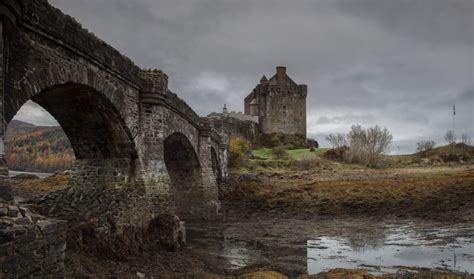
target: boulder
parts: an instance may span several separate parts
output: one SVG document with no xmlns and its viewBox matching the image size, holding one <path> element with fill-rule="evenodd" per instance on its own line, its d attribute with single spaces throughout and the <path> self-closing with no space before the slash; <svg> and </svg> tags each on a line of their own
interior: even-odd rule
<svg viewBox="0 0 474 279">
<path fill-rule="evenodd" d="M 181 248 L 184 248 L 186 244 L 186 235 L 185 222 L 180 220 L 179 216 L 166 214 L 162 214 L 150 221 L 148 229 L 148 236 L 150 241 L 164 246 L 171 251 L 175 251 Z"/>
</svg>

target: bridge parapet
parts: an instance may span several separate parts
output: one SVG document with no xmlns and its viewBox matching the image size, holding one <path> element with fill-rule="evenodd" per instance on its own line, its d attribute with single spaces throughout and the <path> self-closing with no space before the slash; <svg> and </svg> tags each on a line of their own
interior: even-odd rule
<svg viewBox="0 0 474 279">
<path fill-rule="evenodd" d="M 14 5 L 10 3 L 20 3 L 23 11 L 18 24 L 30 31 L 40 35 L 74 52 L 78 55 L 92 61 L 101 68 L 118 77 L 122 80 L 136 87 L 140 87 L 142 82 L 140 75 L 141 69 L 137 66 L 128 58 L 86 29 L 72 17 L 64 14 L 58 9 L 50 5 L 47 0 L 30 0 L 26 1 L 14 0 L 1 1 L 7 8 Z"/>
<path fill-rule="evenodd" d="M 140 102 L 153 105 L 159 105 L 167 107 L 177 113 L 190 122 L 197 128 L 202 127 L 200 118 L 188 104 L 174 93 L 168 89 L 168 76 L 163 71 L 156 69 L 151 70 L 143 70 L 142 73 L 143 85 L 140 94 Z"/>
</svg>

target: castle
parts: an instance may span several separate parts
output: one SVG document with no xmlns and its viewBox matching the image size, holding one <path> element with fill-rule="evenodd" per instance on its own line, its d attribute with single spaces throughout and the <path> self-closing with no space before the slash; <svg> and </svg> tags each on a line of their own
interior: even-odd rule
<svg viewBox="0 0 474 279">
<path fill-rule="evenodd" d="M 208 118 L 215 129 L 231 135 L 240 135 L 250 140 L 259 134 L 267 134 L 276 133 L 306 135 L 306 108 L 307 86 L 303 84 L 299 85 L 292 80 L 286 73 L 286 67 L 278 66 L 274 75 L 268 80 L 265 75 L 261 78 L 260 82 L 244 100 L 244 113 L 228 112 L 225 104 L 222 113 L 212 113 L 208 115 Z"/>
</svg>

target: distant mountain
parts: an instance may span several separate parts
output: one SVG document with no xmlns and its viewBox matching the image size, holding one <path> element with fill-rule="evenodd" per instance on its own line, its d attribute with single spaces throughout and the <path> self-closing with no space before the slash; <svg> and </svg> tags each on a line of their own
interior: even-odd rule
<svg viewBox="0 0 474 279">
<path fill-rule="evenodd" d="M 5 139 L 6 157 L 9 168 L 13 170 L 24 171 L 53 172 L 61 170 L 70 169 L 74 158 L 74 154 L 70 143 L 62 128 L 58 126 L 51 127 L 47 126 L 37 126 L 33 124 L 16 120 L 12 120 L 8 126 Z"/>
</svg>

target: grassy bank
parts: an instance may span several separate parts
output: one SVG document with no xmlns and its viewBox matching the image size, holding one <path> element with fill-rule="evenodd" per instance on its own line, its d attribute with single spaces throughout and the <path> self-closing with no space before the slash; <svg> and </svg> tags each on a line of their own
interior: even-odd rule
<svg viewBox="0 0 474 279">
<path fill-rule="evenodd" d="M 314 152 L 307 148 L 303 148 L 305 149 L 288 149 L 284 151 L 289 155 L 289 158 L 294 160 L 309 159 L 318 157 L 325 153 L 325 152 L 330 149 L 326 148 L 322 148 L 314 149 Z M 255 157 L 267 160 L 271 160 L 275 159 L 275 157 L 272 151 L 272 149 L 268 148 L 262 148 L 258 149 L 252 150 L 252 155 Z"/>
</svg>

